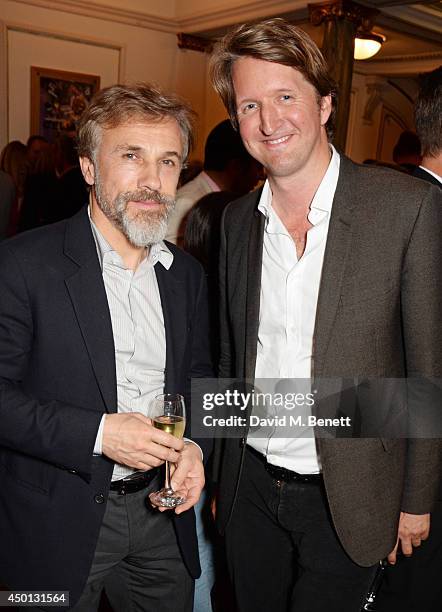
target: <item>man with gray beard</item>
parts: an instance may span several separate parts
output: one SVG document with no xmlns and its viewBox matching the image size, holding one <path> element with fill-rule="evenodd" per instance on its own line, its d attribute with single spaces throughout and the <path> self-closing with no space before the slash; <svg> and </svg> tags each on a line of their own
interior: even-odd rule
<svg viewBox="0 0 442 612">
<path fill-rule="evenodd" d="M 59 592 L 65 592 L 59 604 L 83 612 L 96 610 L 104 588 L 115 612 L 131 609 L 191 611 L 193 596 L 193 579 L 200 574 L 193 508 L 204 484 L 203 458 L 210 452 L 206 441 L 182 440 L 155 428 L 150 417 L 150 403 L 159 393 L 184 394 L 186 401 L 186 435 L 190 430 L 190 378 L 210 375 L 204 273 L 197 262 L 174 246 L 163 242 L 180 172 L 192 143 L 192 112 L 182 101 L 144 83 L 132 86 L 112 86 L 97 93 L 78 125 L 78 149 L 83 176 L 90 187 L 90 204 L 70 219 L 23 234 L 1 245 L 0 256 L 0 537 L 0 583 L 8 589 L 42 591 L 48 595 L 33 602 L 43 607 Z M 172 487 L 187 499 L 172 512 L 155 511 L 146 499 L 163 485 L 162 465 L 167 460 L 173 463 Z"/>
</svg>

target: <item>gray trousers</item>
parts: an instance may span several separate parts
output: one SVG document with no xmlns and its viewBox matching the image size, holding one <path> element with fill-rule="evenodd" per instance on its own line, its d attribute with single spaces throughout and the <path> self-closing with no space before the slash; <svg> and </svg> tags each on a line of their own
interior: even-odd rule
<svg viewBox="0 0 442 612">
<path fill-rule="evenodd" d="M 96 612 L 103 587 L 114 611 L 115 612 L 192 612 L 194 583 L 184 565 L 177 542 L 170 511 L 162 513 L 147 507 L 145 502 L 148 492 L 161 488 L 157 477 L 147 489 L 127 495 L 119 495 L 114 492 L 110 493 L 92 565 L 85 589 L 78 603 L 71 609 L 75 612 Z"/>
</svg>

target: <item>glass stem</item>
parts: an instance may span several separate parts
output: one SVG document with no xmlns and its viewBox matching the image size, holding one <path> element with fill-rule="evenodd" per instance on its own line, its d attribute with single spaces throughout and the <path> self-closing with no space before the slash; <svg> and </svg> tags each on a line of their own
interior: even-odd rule
<svg viewBox="0 0 442 612">
<path fill-rule="evenodd" d="M 166 461 L 166 467 L 165 484 L 165 488 L 167 489 L 171 489 L 170 476 L 170 465 L 168 461 Z"/>
</svg>

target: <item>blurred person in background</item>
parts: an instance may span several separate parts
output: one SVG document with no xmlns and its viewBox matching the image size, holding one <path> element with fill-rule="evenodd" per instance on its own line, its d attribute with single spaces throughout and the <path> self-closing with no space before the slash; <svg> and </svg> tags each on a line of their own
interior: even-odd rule
<svg viewBox="0 0 442 612">
<path fill-rule="evenodd" d="M 37 161 L 41 153 L 46 150 L 49 145 L 49 143 L 46 138 L 40 135 L 35 134 L 30 136 L 27 141 L 26 148 L 27 158 L 31 169 Z"/>
<path fill-rule="evenodd" d="M 393 150 L 393 161 L 402 169 L 411 174 L 415 168 L 418 167 L 421 161 L 421 144 L 418 136 L 414 131 L 406 130 L 401 133 L 397 142 Z"/>
<path fill-rule="evenodd" d="M 38 154 L 30 167 L 24 189 L 23 198 L 23 202 L 20 211 L 17 229 L 17 232 L 21 232 L 45 225 L 53 221 L 53 212 L 56 208 L 58 203 L 57 190 L 57 180 L 55 157 L 55 150 L 54 145 L 46 145 Z"/>
<path fill-rule="evenodd" d="M 6 234 L 10 236 L 15 234 L 17 229 L 17 224 L 22 201 L 25 183 L 28 169 L 27 154 L 26 146 L 18 140 L 14 140 L 7 144 L 2 151 L 0 157 L 0 169 L 11 177 L 13 181 L 15 189 L 15 198 L 10 213 L 9 226 Z"/>
<path fill-rule="evenodd" d="M 8 231 L 11 212 L 15 201 L 15 188 L 14 183 L 10 175 L 0 169 L 0 240 L 4 239 L 8 235 Z"/>
<path fill-rule="evenodd" d="M 256 185 L 260 178 L 261 165 L 249 155 L 243 144 L 239 133 L 235 131 L 231 124 L 230 120 L 224 120 L 212 129 L 206 141 L 203 171 L 178 190 L 176 207 L 169 221 L 168 232 L 166 238 L 175 244 L 182 245 L 187 215 L 192 207 L 200 198 L 209 193 L 220 191 L 228 191 L 243 195 L 252 190 Z"/>
<path fill-rule="evenodd" d="M 415 107 L 415 119 L 416 129 L 421 142 L 422 161 L 419 167 L 414 170 L 413 175 L 431 182 L 440 187 L 442 183 L 442 65 L 433 71 L 420 76 L 420 88 Z"/>
<path fill-rule="evenodd" d="M 88 201 L 88 189 L 80 168 L 75 141 L 72 137 L 63 134 L 58 137 L 55 144 L 56 169 L 58 177 L 57 194 L 58 198 L 58 202 L 53 214 L 53 220 L 55 221 L 71 217 Z"/>
</svg>

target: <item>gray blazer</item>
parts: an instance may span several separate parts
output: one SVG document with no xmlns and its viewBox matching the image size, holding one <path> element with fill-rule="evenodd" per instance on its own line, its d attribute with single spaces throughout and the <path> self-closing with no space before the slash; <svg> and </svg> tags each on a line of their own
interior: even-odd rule
<svg viewBox="0 0 442 612">
<path fill-rule="evenodd" d="M 315 325 L 313 359 L 314 377 L 363 377 L 370 379 L 419 376 L 440 378 L 442 370 L 441 348 L 442 344 L 442 246 L 441 242 L 442 212 L 441 192 L 433 186 L 388 169 L 356 165 L 342 155 L 339 178 L 333 204 L 322 273 Z M 441 446 L 438 440 L 413 440 L 374 437 L 361 439 L 317 439 L 326 490 L 335 527 L 343 547 L 354 561 L 362 566 L 369 566 L 386 556 L 394 547 L 400 510 L 418 514 L 430 511 L 435 498 L 441 462 Z M 257 345 L 264 218 L 257 208 L 260 192 L 255 192 L 229 205 L 225 212 L 222 229 L 221 274 L 221 343 L 220 376 L 254 378 Z M 226 529 L 234 504 L 244 457 L 245 438 L 220 440 L 215 455 L 219 483 L 218 522 L 221 532 Z"/>
</svg>

